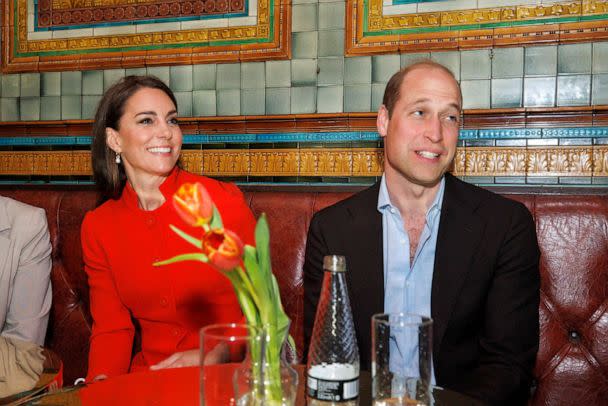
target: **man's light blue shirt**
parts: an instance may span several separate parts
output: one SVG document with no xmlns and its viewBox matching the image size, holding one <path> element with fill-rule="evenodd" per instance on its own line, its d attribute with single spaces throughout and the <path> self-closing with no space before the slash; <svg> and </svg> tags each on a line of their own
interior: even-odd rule
<svg viewBox="0 0 608 406">
<path fill-rule="evenodd" d="M 384 290 L 385 294 L 384 307 L 385 313 L 413 313 L 431 317 L 431 292 L 437 239 L 445 185 L 445 177 L 440 181 L 440 185 L 434 200 L 426 214 L 426 222 L 421 234 L 412 263 L 410 265 L 410 241 L 398 208 L 391 203 L 386 184 L 385 175 L 381 181 L 377 207 L 382 216 L 384 274 Z M 436 384 L 433 370 L 431 376 L 432 384 Z"/>
</svg>

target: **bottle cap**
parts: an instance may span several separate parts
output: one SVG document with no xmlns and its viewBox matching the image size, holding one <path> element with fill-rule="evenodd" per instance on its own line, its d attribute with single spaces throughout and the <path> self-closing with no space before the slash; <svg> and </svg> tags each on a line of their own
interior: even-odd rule
<svg viewBox="0 0 608 406">
<path fill-rule="evenodd" d="M 346 262 L 344 256 L 334 255 L 324 255 L 323 266 L 324 270 L 334 272 L 346 272 Z"/>
</svg>

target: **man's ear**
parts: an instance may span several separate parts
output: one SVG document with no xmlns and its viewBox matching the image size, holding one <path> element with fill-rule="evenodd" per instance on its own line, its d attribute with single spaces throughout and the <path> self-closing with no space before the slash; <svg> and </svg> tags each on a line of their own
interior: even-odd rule
<svg viewBox="0 0 608 406">
<path fill-rule="evenodd" d="M 117 153 L 121 153 L 122 151 L 120 144 L 120 138 L 117 131 L 109 127 L 106 127 L 105 131 L 106 135 L 106 143 L 110 149 Z"/>
<path fill-rule="evenodd" d="M 381 105 L 378 112 L 377 117 L 377 130 L 381 137 L 385 137 L 387 135 L 389 123 L 389 114 L 387 109 L 385 105 Z"/>
</svg>

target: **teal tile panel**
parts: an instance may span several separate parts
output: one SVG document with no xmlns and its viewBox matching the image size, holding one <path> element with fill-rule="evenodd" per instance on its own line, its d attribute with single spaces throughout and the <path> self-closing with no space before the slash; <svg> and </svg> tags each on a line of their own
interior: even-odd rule
<svg viewBox="0 0 608 406">
<path fill-rule="evenodd" d="M 21 75 L 20 92 L 21 97 L 40 97 L 40 73 L 26 73 Z"/>
</svg>

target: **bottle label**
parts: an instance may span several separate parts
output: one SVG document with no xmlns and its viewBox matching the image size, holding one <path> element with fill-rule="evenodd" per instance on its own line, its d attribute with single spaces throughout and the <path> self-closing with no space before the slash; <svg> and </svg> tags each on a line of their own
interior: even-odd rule
<svg viewBox="0 0 608 406">
<path fill-rule="evenodd" d="M 330 380 L 317 378 L 307 375 L 307 392 L 309 396 L 315 399 L 327 401 L 334 401 L 338 402 L 351 400 L 357 398 L 359 394 L 359 377 L 349 380 Z"/>
</svg>

